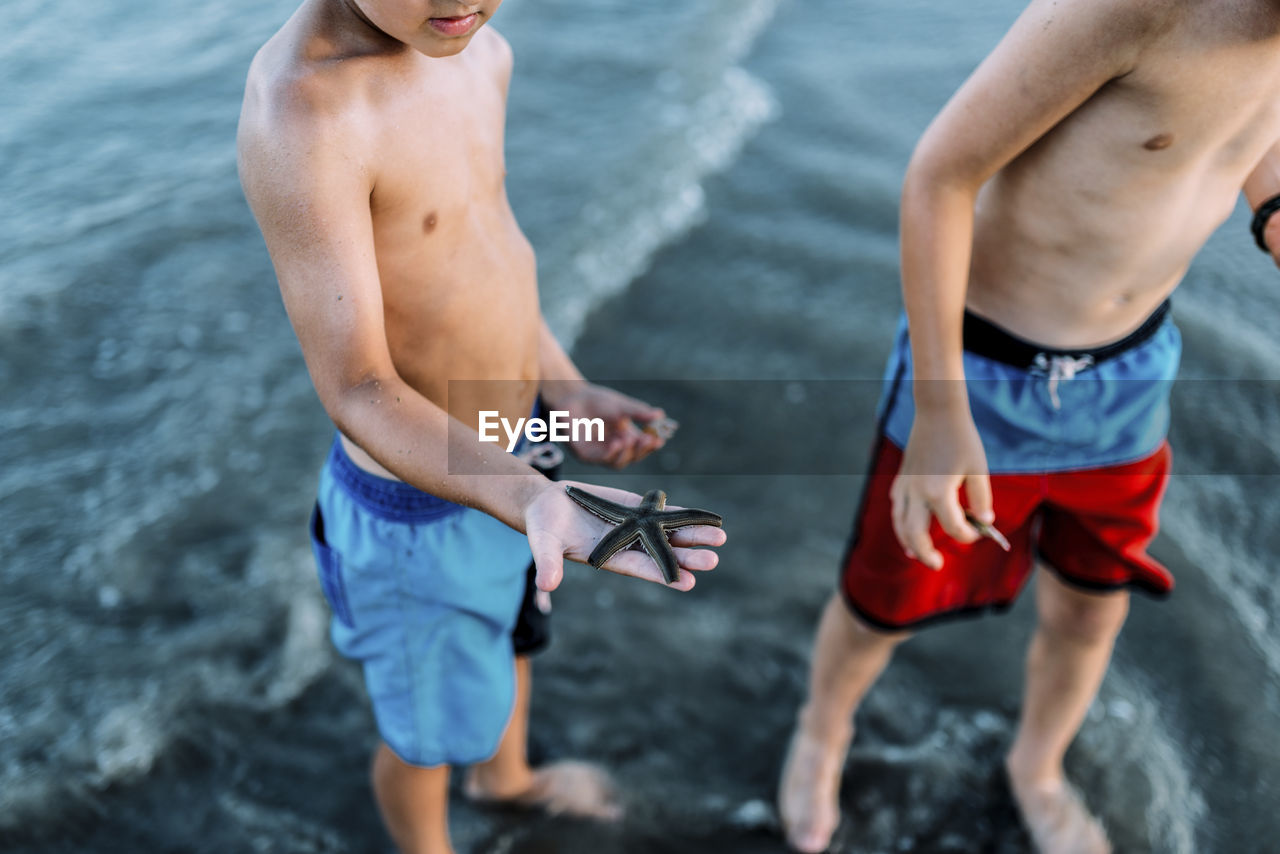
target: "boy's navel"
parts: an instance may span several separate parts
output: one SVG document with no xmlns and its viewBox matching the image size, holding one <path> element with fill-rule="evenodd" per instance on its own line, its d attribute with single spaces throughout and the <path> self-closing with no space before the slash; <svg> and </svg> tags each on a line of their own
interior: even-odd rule
<svg viewBox="0 0 1280 854">
<path fill-rule="evenodd" d="M 436 228 L 437 222 L 437 215 L 434 211 L 427 214 L 423 221 L 423 230 L 424 234 L 429 234 Z"/>
<path fill-rule="evenodd" d="M 1150 138 L 1143 143 L 1143 147 L 1150 151 L 1156 151 L 1165 149 L 1172 145 L 1174 140 L 1173 134 L 1169 133 L 1160 133 Z"/>
</svg>

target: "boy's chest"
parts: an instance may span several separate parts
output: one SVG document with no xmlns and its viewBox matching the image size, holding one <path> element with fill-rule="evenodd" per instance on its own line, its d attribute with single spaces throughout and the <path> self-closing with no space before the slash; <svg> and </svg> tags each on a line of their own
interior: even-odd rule
<svg viewBox="0 0 1280 854">
<path fill-rule="evenodd" d="M 370 202 L 376 226 L 381 229 L 418 228 L 425 234 L 457 223 L 460 219 L 498 204 L 505 204 L 504 100 L 497 86 L 487 81 L 473 82 L 443 98 L 426 93 L 398 101 L 380 137 L 376 156 L 377 170 Z"/>
<path fill-rule="evenodd" d="M 1125 137 L 1121 140 L 1139 158 L 1158 153 L 1166 165 L 1198 163 L 1230 172 L 1251 168 L 1280 136 L 1280 39 L 1251 42 L 1225 39 L 1218 42 L 1186 40 L 1146 56 L 1135 71 L 1102 92 L 1094 116 Z"/>
</svg>

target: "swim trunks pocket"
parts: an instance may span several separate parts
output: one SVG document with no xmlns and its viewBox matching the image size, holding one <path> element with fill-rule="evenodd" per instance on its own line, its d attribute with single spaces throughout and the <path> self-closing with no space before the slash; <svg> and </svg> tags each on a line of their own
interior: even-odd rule
<svg viewBox="0 0 1280 854">
<path fill-rule="evenodd" d="M 313 509 L 310 522 L 310 537 L 323 593 L 338 620 L 349 628 L 354 626 L 341 569 L 341 556 L 326 543 L 324 535 L 324 522 L 318 502 Z"/>
</svg>

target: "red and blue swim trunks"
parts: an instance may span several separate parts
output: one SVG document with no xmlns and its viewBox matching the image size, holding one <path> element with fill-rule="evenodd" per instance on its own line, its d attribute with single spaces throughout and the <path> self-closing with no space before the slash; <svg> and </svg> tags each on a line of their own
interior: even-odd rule
<svg viewBox="0 0 1280 854">
<path fill-rule="evenodd" d="M 1010 541 L 1010 552 L 986 537 L 966 546 L 953 540 L 934 521 L 930 533 L 945 562 L 937 572 L 906 556 L 893 533 L 889 489 L 898 471 L 914 417 L 908 331 L 904 317 L 885 374 L 873 460 L 841 573 L 841 592 L 855 614 L 871 626 L 888 630 L 912 629 L 942 618 L 1010 607 L 1025 584 L 1037 559 L 1069 584 L 1097 593 L 1133 587 L 1159 597 L 1171 592 L 1174 582 L 1168 570 L 1146 553 L 1158 527 L 1158 511 L 1172 463 L 1167 437 L 1170 390 L 1178 368 L 1182 341 L 1165 303 L 1126 338 L 1098 348 L 1067 351 L 1035 345 L 969 312 L 964 321 L 964 365 L 971 410 L 988 459 L 997 527 Z"/>
</svg>

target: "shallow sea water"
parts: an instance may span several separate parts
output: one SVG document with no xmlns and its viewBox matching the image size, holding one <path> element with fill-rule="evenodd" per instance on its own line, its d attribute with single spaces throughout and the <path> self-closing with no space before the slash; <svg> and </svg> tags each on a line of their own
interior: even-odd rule
<svg viewBox="0 0 1280 854">
<path fill-rule="evenodd" d="M 235 175 L 233 137 L 243 76 L 253 52 L 292 10 L 291 2 L 102 6 L 11 0 L 0 8 L 3 122 L 0 129 L 0 402 L 0 842 L 5 851 L 386 851 L 364 772 L 374 733 L 357 670 L 332 655 L 304 527 L 330 428 L 310 385 Z M 786 475 L 752 461 L 778 459 L 795 412 L 718 395 L 683 395 L 665 380 L 848 381 L 852 400 L 827 406 L 829 445 L 787 450 L 811 473 L 833 454 L 860 455 L 870 438 L 869 410 L 897 311 L 896 193 L 911 147 L 928 120 L 1019 11 L 1014 1 L 968 3 L 705 0 L 674 10 L 608 1 L 507 0 L 496 21 L 518 54 L 507 141 L 512 205 L 539 252 L 544 310 L 590 376 L 635 380 L 685 424 L 678 442 L 620 485 L 663 488 L 727 516 L 733 538 L 721 568 L 688 597 L 579 570 L 557 596 L 557 643 L 539 664 L 532 749 L 537 757 L 588 756 L 610 764 L 627 792 L 631 818 L 616 829 L 490 813 L 455 800 L 454 832 L 461 851 L 781 851 L 769 803 L 786 736 L 801 693 L 813 621 L 830 588 L 861 482 L 849 465 L 836 476 Z M 1105 688 L 1068 763 L 1125 852 L 1264 852 L 1280 825 L 1269 805 L 1280 799 L 1280 610 L 1272 566 L 1280 541 L 1276 483 L 1280 349 L 1269 322 L 1280 308 L 1275 272 L 1251 246 L 1242 209 L 1200 255 L 1175 303 L 1187 348 L 1174 428 L 1177 463 L 1157 552 L 1179 575 L 1179 591 L 1166 603 L 1137 602 Z M 1027 597 L 1008 617 L 954 624 L 913 641 L 866 702 L 847 773 L 839 851 L 1027 851 L 995 771 L 1016 715 L 1022 653 L 1032 618 Z M 741 476 L 698 475 L 694 462 L 731 447 L 747 461 Z"/>
</svg>

